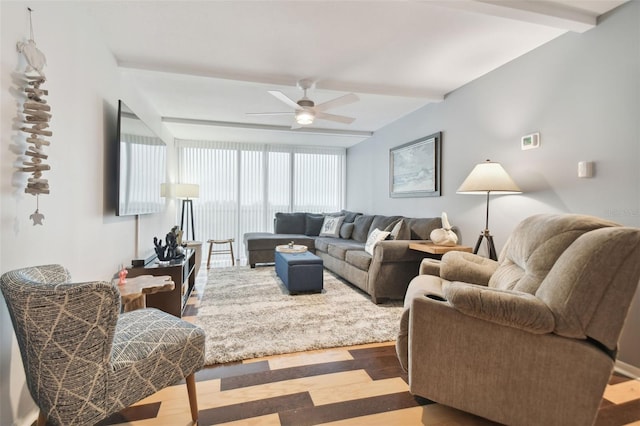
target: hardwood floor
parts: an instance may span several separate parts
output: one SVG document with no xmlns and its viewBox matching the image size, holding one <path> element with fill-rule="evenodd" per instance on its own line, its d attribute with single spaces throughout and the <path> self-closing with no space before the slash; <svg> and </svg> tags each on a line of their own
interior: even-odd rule
<svg viewBox="0 0 640 426">
<path fill-rule="evenodd" d="M 492 425 L 496 423 L 409 394 L 406 375 L 401 370 L 397 361 L 393 342 L 274 356 L 242 362 L 208 367 L 196 374 L 199 414 L 199 425 L 314 425 L 319 424 L 349 426 L 354 425 Z M 158 392 L 101 423 L 102 425 L 165 426 L 191 425 L 186 386 L 182 383 Z M 597 426 L 640 425 L 640 381 L 614 374 L 605 392 L 596 423 Z M 199 274 L 196 290 L 185 312 L 187 320 L 197 315 L 198 298 L 202 293 L 206 279 L 206 269 Z"/>
</svg>

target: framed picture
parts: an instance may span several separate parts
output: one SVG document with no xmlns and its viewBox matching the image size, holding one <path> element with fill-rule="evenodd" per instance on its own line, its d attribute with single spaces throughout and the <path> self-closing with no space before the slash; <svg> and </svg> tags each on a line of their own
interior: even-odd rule
<svg viewBox="0 0 640 426">
<path fill-rule="evenodd" d="M 417 197 L 440 196 L 441 152 L 441 131 L 414 141 L 390 149 L 389 161 L 390 185 L 390 197 Z"/>
</svg>

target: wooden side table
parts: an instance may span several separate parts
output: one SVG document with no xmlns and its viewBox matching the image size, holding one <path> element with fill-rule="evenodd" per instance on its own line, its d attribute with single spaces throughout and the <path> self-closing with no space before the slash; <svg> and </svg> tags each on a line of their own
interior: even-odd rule
<svg viewBox="0 0 640 426">
<path fill-rule="evenodd" d="M 124 313 L 146 307 L 146 294 L 150 294 L 167 291 L 171 291 L 175 288 L 175 284 L 168 275 L 162 276 L 142 275 L 137 277 L 127 278 L 123 285 L 118 284 L 119 279 L 113 279 L 114 283 L 120 291 L 121 299 Z"/>
<path fill-rule="evenodd" d="M 420 275 L 426 274 L 439 275 L 440 261 L 443 254 L 451 251 L 472 252 L 472 247 L 458 245 L 452 246 L 443 246 L 430 243 L 417 243 L 410 243 L 409 248 L 413 250 L 419 251 L 433 255 L 434 256 L 426 257 L 422 260 L 419 270 Z"/>
<path fill-rule="evenodd" d="M 438 255 L 441 257 L 444 253 L 451 251 L 472 252 L 472 247 L 464 246 L 460 245 L 450 246 L 446 246 L 436 245 L 432 243 L 410 243 L 409 247 L 410 249 L 428 253 Z"/>
</svg>

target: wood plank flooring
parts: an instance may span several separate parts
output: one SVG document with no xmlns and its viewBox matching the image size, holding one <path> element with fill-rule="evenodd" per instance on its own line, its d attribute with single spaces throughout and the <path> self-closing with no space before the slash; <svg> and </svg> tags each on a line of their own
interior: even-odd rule
<svg viewBox="0 0 640 426">
<path fill-rule="evenodd" d="M 399 367 L 393 342 L 275 356 L 235 363 L 208 367 L 196 374 L 199 411 L 199 425 L 315 425 L 319 424 L 340 426 L 371 425 L 494 425 L 495 423 L 409 394 L 406 376 Z M 191 425 L 186 387 L 183 383 L 162 390 L 104 421 L 100 425 L 165 426 Z M 640 425 L 640 382 L 615 374 L 606 390 L 599 412 L 596 426 Z M 206 280 L 206 269 L 199 274 L 196 290 L 185 312 L 187 320 L 197 315 L 198 302 Z"/>
</svg>

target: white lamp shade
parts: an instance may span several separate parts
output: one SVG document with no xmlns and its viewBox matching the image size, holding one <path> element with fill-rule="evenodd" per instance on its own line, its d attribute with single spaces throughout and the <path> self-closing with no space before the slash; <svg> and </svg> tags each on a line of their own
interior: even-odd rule
<svg viewBox="0 0 640 426">
<path fill-rule="evenodd" d="M 176 198 L 184 198 L 188 199 L 193 198 L 199 198 L 199 184 L 170 183 L 166 183 L 161 185 L 161 197 Z"/>
<path fill-rule="evenodd" d="M 499 163 L 487 160 L 486 162 L 477 164 L 456 192 L 462 194 L 484 194 L 497 192 L 503 194 L 518 194 L 522 192 L 521 190 L 509 175 Z"/>
</svg>

